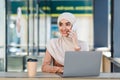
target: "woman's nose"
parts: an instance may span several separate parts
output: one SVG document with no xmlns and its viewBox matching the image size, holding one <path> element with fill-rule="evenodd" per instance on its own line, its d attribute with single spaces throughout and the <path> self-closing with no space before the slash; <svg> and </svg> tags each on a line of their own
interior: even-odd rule
<svg viewBox="0 0 120 80">
<path fill-rule="evenodd" d="M 63 26 L 62 29 L 66 29 L 66 26 Z"/>
</svg>

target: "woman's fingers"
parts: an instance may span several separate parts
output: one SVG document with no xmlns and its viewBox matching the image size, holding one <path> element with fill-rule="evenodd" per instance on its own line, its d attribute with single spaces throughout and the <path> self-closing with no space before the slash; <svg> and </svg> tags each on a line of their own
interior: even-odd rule
<svg viewBox="0 0 120 80">
<path fill-rule="evenodd" d="M 70 38 L 71 37 L 76 37 L 77 35 L 75 34 L 77 33 L 71 30 L 68 32 Z"/>
</svg>

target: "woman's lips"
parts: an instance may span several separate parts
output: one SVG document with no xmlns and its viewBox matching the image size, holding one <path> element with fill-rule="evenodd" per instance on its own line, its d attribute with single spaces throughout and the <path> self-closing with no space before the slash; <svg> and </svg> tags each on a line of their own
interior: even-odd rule
<svg viewBox="0 0 120 80">
<path fill-rule="evenodd" d="M 62 34 L 68 34 L 68 32 L 62 32 Z"/>
<path fill-rule="evenodd" d="M 64 31 L 61 32 L 64 34 L 66 34 L 70 31 L 68 30 Z"/>
<path fill-rule="evenodd" d="M 68 31 L 69 32 L 68 28 L 67 30 L 61 30 L 61 33 L 64 35 L 69 35 Z"/>
<path fill-rule="evenodd" d="M 64 34 L 66 34 L 66 32 L 61 32 Z"/>
</svg>

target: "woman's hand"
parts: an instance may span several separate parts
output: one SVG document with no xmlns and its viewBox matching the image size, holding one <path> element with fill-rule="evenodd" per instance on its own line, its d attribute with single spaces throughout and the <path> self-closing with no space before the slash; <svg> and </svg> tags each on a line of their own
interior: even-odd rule
<svg viewBox="0 0 120 80">
<path fill-rule="evenodd" d="M 63 73 L 63 67 L 58 67 L 59 69 L 58 68 L 58 73 Z"/>
<path fill-rule="evenodd" d="M 75 50 L 78 51 L 80 50 L 80 48 L 78 44 L 78 42 L 77 33 L 71 30 L 67 33 L 69 33 L 69 36 L 68 37 L 72 38 L 72 39 L 74 46 Z"/>
</svg>

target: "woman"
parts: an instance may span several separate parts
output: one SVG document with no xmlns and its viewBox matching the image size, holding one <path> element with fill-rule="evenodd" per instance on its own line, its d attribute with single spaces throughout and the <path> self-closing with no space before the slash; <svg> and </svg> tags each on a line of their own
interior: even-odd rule
<svg viewBox="0 0 120 80">
<path fill-rule="evenodd" d="M 88 51 L 88 46 L 85 42 L 81 41 L 80 42 L 77 38 L 77 36 L 76 32 L 72 31 L 72 27 L 74 24 L 76 20 L 75 16 L 73 14 L 66 12 L 62 13 L 58 18 L 57 25 L 58 23 L 60 33 L 61 35 L 61 37 L 56 39 L 52 39 L 47 46 L 47 49 L 45 55 L 44 61 L 42 67 L 42 72 L 60 73 L 63 73 L 64 61 L 65 50 L 66 51 Z M 53 65 L 50 64 L 54 63 L 53 64 Z"/>
</svg>

